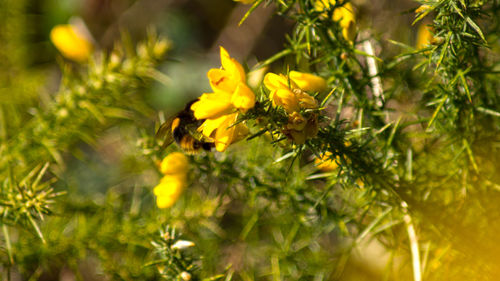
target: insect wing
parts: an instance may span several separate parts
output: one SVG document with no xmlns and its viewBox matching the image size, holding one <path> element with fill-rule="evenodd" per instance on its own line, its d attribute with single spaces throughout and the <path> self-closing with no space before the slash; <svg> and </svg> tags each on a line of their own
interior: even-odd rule
<svg viewBox="0 0 500 281">
<path fill-rule="evenodd" d="M 174 140 L 172 133 L 172 124 L 176 117 L 177 116 L 173 116 L 169 118 L 162 124 L 161 124 L 156 133 L 155 138 L 156 139 L 163 139 L 162 149 L 164 149 L 170 145 Z"/>
</svg>

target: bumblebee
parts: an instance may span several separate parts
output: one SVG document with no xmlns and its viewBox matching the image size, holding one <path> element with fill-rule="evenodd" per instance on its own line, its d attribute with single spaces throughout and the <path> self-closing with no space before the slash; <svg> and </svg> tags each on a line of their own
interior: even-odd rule
<svg viewBox="0 0 500 281">
<path fill-rule="evenodd" d="M 185 108 L 170 118 L 160 126 L 155 137 L 159 139 L 164 138 L 162 149 L 167 148 L 174 140 L 187 154 L 193 154 L 198 153 L 201 149 L 209 151 L 214 147 L 214 143 L 210 141 L 199 132 L 197 130 L 206 119 L 197 120 L 190 108 L 192 104 L 199 100 L 197 99 L 188 103 Z"/>
</svg>

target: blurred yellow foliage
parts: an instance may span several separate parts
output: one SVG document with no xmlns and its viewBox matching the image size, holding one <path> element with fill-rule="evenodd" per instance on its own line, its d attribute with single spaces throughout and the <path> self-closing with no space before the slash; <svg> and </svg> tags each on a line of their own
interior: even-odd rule
<svg viewBox="0 0 500 281">
<path fill-rule="evenodd" d="M 330 172 L 335 170 L 338 168 L 338 164 L 337 163 L 331 156 L 332 155 L 330 152 L 326 152 L 321 158 L 316 158 L 314 162 L 317 168 L 322 171 L 325 172 Z"/>
<path fill-rule="evenodd" d="M 422 49 L 427 47 L 431 42 L 433 38 L 432 27 L 429 25 L 424 23 L 420 25 L 418 29 L 417 34 L 416 48 L 418 49 Z"/>
<path fill-rule="evenodd" d="M 355 22 L 356 24 L 354 9 L 351 3 L 347 2 L 341 7 L 335 9 L 333 13 L 332 20 L 339 22 L 342 29 L 342 34 L 345 39 L 352 43 L 354 41 L 356 34 L 356 27 Z M 335 0 L 317 0 L 315 3 L 315 9 L 318 11 L 322 11 L 329 8 L 331 7 L 329 6 L 337 4 Z"/>
</svg>

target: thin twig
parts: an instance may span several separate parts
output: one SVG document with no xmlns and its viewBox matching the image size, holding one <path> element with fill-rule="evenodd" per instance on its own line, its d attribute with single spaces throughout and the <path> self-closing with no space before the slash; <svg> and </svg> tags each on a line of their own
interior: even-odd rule
<svg viewBox="0 0 500 281">
<path fill-rule="evenodd" d="M 384 101 L 383 90 L 381 80 L 378 75 L 378 71 L 375 58 L 373 57 L 375 56 L 373 47 L 369 40 L 365 40 L 362 46 L 364 50 L 369 56 L 366 56 L 366 60 L 368 67 L 369 74 L 372 78 L 371 77 L 371 82 L 374 96 L 377 107 L 382 107 Z"/>
<path fill-rule="evenodd" d="M 404 214 L 403 219 L 405 223 L 407 230 L 410 243 L 410 250 L 411 248 L 414 281 L 422 281 L 422 277 L 420 259 L 419 248 L 417 236 L 415 230 L 411 217 L 408 212 L 408 207 L 407 203 L 403 201 L 401 205 L 402 205 Z"/>
</svg>

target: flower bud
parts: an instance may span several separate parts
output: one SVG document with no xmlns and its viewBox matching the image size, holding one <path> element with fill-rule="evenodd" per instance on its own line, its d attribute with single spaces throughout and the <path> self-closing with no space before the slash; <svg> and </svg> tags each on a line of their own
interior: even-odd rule
<svg viewBox="0 0 500 281">
<path fill-rule="evenodd" d="M 155 57 L 156 58 L 161 58 L 165 55 L 166 51 L 170 48 L 170 42 L 164 39 L 161 39 L 157 41 L 153 48 L 153 54 Z"/>
<path fill-rule="evenodd" d="M 144 58 L 143 59 L 148 57 L 148 51 L 147 47 L 144 43 L 140 43 L 137 47 L 137 53 L 140 58 Z"/>
<path fill-rule="evenodd" d="M 180 276 L 183 281 L 190 281 L 192 277 L 191 274 L 185 271 L 181 272 Z"/>
<path fill-rule="evenodd" d="M 417 37 L 416 48 L 418 49 L 422 49 L 427 47 L 431 42 L 433 37 L 433 33 L 432 32 L 433 28 L 429 25 L 424 23 L 425 24 L 420 25 L 417 32 Z"/>
<path fill-rule="evenodd" d="M 179 240 L 171 246 L 172 251 L 173 250 L 183 250 L 187 248 L 195 246 L 195 244 L 193 242 L 185 240 Z"/>
<path fill-rule="evenodd" d="M 72 60 L 79 62 L 84 62 L 88 60 L 91 55 L 93 50 L 93 46 L 90 40 L 86 36 L 85 34 L 72 25 L 57 25 L 51 30 L 50 35 L 50 39 L 54 45 L 61 53 L 65 57 Z"/>
</svg>

